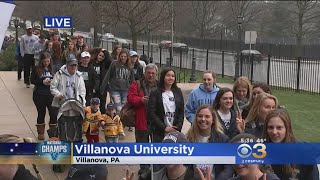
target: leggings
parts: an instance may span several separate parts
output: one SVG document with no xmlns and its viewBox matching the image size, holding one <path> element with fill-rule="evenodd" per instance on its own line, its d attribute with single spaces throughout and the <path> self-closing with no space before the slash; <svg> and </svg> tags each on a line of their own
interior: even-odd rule
<svg viewBox="0 0 320 180">
<path fill-rule="evenodd" d="M 45 122 L 46 108 L 48 109 L 50 118 L 49 124 L 55 124 L 57 123 L 57 119 L 53 108 L 51 105 L 53 98 L 53 96 L 51 95 L 40 95 L 34 92 L 33 95 L 33 100 L 36 107 L 38 113 L 37 120 L 37 124 L 44 124 Z"/>
</svg>

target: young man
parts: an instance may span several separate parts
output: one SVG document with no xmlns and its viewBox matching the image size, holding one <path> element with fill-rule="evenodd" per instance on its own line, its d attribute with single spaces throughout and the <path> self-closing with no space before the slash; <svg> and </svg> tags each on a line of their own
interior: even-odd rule
<svg viewBox="0 0 320 180">
<path fill-rule="evenodd" d="M 30 68 L 34 69 L 35 65 L 34 52 L 33 53 L 34 45 L 38 40 L 39 38 L 35 35 L 33 34 L 33 30 L 31 25 L 30 24 L 26 24 L 26 34 L 21 37 L 20 44 L 20 52 L 23 59 L 24 67 L 24 83 L 25 83 L 27 88 L 31 87 L 30 86 Z"/>
<path fill-rule="evenodd" d="M 86 51 L 85 51 L 81 53 L 81 59 L 79 65 L 79 71 L 81 72 L 81 76 L 82 76 L 85 83 L 86 93 L 86 98 L 87 104 L 85 105 L 89 106 L 90 104 L 88 103 L 93 96 L 94 93 L 99 91 L 99 88 L 100 80 L 98 75 L 94 68 L 90 65 L 89 64 L 91 55 Z"/>
<path fill-rule="evenodd" d="M 77 51 L 80 52 L 84 51 L 84 50 L 86 46 L 85 42 L 84 44 L 84 40 L 83 36 L 79 35 L 77 38 L 77 42 L 76 47 Z"/>
<path fill-rule="evenodd" d="M 190 123 L 193 123 L 195 117 L 195 113 L 198 107 L 205 104 L 213 104 L 216 96 L 220 88 L 216 86 L 216 74 L 210 71 L 205 71 L 203 74 L 203 83 L 197 88 L 192 91 L 185 106 L 185 115 L 187 119 Z"/>
<path fill-rule="evenodd" d="M 39 38 L 39 40 L 34 44 L 34 48 L 33 50 L 35 61 L 35 65 L 38 65 L 39 61 L 40 54 L 45 48 L 45 46 L 46 40 L 44 35 L 40 35 Z"/>
</svg>

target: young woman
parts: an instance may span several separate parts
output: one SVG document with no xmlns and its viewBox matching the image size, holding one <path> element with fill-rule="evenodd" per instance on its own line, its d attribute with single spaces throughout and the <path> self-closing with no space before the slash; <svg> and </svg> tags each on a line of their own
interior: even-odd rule
<svg viewBox="0 0 320 180">
<path fill-rule="evenodd" d="M 115 45 L 111 54 L 112 59 L 115 60 L 119 60 L 119 55 L 122 50 L 122 47 L 119 45 Z"/>
<path fill-rule="evenodd" d="M 126 102 L 127 100 L 128 90 L 131 84 L 134 80 L 134 77 L 132 69 L 131 70 L 128 64 L 129 64 L 128 52 L 126 50 L 122 50 L 120 54 L 119 55 L 119 60 L 115 61 L 112 62 L 108 71 L 104 78 L 102 83 L 100 87 L 100 93 L 102 93 L 106 92 L 107 88 L 111 92 L 111 96 L 113 101 L 117 108 L 117 112 L 119 113 L 122 107 Z"/>
<path fill-rule="evenodd" d="M 69 40 L 68 44 L 68 48 L 63 51 L 62 56 L 62 60 L 65 64 L 67 60 L 71 58 L 69 57 L 72 56 L 77 57 L 78 52 L 75 46 L 75 43 L 73 41 Z"/>
<path fill-rule="evenodd" d="M 234 99 L 234 95 L 231 89 L 229 88 L 223 87 L 225 88 L 220 88 L 214 101 L 213 107 L 217 112 L 218 117 L 222 126 L 224 130 L 224 134 L 226 134 L 229 138 L 233 138 L 237 133 L 236 117 L 237 115 L 236 111 L 233 109 Z"/>
<path fill-rule="evenodd" d="M 252 86 L 248 78 L 244 76 L 240 76 L 235 82 L 233 87 L 233 91 L 235 94 L 234 104 L 234 108 L 236 112 L 240 112 L 243 118 L 244 118 L 247 116 L 250 106 L 250 104 L 252 96 Z"/>
<path fill-rule="evenodd" d="M 237 176 L 229 179 L 230 180 L 281 180 L 276 176 L 278 175 L 273 174 L 270 170 L 266 169 L 263 169 L 262 166 L 257 165 L 259 164 L 239 164 L 237 165 L 233 165 L 233 167 L 237 174 Z M 257 138 L 253 135 L 245 133 L 241 133 L 243 134 L 240 134 L 231 139 L 230 143 L 241 143 L 242 139 L 251 139 L 254 141 L 252 142 L 257 142 Z"/>
<path fill-rule="evenodd" d="M 63 61 L 61 59 L 61 45 L 59 41 L 55 41 L 54 40 L 52 49 L 53 51 L 52 61 L 53 67 L 53 74 L 55 74 L 62 66 L 63 65 Z"/>
<path fill-rule="evenodd" d="M 229 138 L 223 133 L 224 131 L 219 119 L 218 119 L 216 111 L 213 109 L 211 105 L 202 105 L 197 109 L 194 122 L 189 130 L 187 134 L 187 138 L 188 138 L 190 142 L 213 143 L 220 143 L 229 142 Z M 215 179 L 227 179 L 233 176 L 233 171 L 231 165 L 210 165 L 194 165 L 194 179 L 199 179 L 198 173 L 196 171 L 196 167 L 199 167 L 204 173 L 206 168 L 206 167 L 210 167 L 211 177 L 215 177 Z"/>
<path fill-rule="evenodd" d="M 39 140 L 43 140 L 45 139 L 44 134 L 45 126 L 45 122 L 46 108 L 48 109 L 50 118 L 49 125 L 50 126 L 55 126 L 57 121 L 54 112 L 53 108 L 51 106 L 53 100 L 53 96 L 50 91 L 50 84 L 53 77 L 52 70 L 51 61 L 51 57 L 49 53 L 48 52 L 44 52 L 40 54 L 40 56 L 39 65 L 35 67 L 35 68 L 31 75 L 31 83 L 35 85 L 35 87 L 33 93 L 33 100 L 38 112 L 37 122 L 36 127 L 37 125 L 38 138 Z"/>
<path fill-rule="evenodd" d="M 51 56 L 52 58 L 53 54 L 53 48 L 52 50 L 53 46 L 53 42 L 48 40 L 47 42 L 46 40 L 45 49 L 44 51 L 49 53 Z"/>
<path fill-rule="evenodd" d="M 263 93 L 265 93 L 272 94 L 271 87 L 267 84 L 263 82 L 257 82 L 253 84 L 252 95 L 252 100 L 254 100 L 257 95 Z"/>
<path fill-rule="evenodd" d="M 138 57 L 138 55 L 136 51 L 130 51 L 129 56 L 130 54 L 130 59 L 131 63 L 130 65 L 133 70 L 134 74 L 135 81 L 136 80 L 138 80 L 144 77 L 143 71 L 143 67 L 142 66 L 139 62 Z"/>
<path fill-rule="evenodd" d="M 290 117 L 288 113 L 285 109 L 277 109 L 270 112 L 267 116 L 265 122 L 265 127 L 263 133 L 265 139 L 267 143 L 293 143 L 298 141 L 294 135 L 293 131 Z M 303 165 L 299 164 L 297 165 L 291 164 L 286 165 L 271 165 L 272 168 L 276 175 L 282 180 L 298 179 L 319 180 L 319 174 L 318 170 L 317 165 Z"/>
<path fill-rule="evenodd" d="M 244 121 L 241 117 L 238 117 L 237 122 L 237 127 L 240 133 L 244 132 L 252 134 L 259 138 L 263 136 L 262 135 L 266 117 L 270 111 L 275 110 L 278 105 L 278 101 L 276 97 L 272 95 L 265 93 L 260 93 L 256 98 L 250 110 L 248 115 Z"/>
<path fill-rule="evenodd" d="M 159 83 L 159 86 L 156 90 L 151 92 L 147 110 L 147 119 L 151 121 L 152 142 L 162 142 L 162 141 L 166 133 L 177 131 L 181 131 L 184 119 L 184 100 L 183 95 L 181 89 L 177 87 L 176 75 L 175 71 L 171 68 L 165 68 L 161 71 Z"/>
<path fill-rule="evenodd" d="M 111 57 L 108 51 L 104 49 L 100 48 L 96 48 L 92 49 L 89 49 L 89 53 L 92 55 L 90 63 L 98 74 L 100 83 L 99 86 L 100 87 L 101 87 L 102 82 L 110 66 L 112 59 L 111 61 Z M 100 110 L 102 114 L 105 114 L 106 96 L 107 96 L 106 92 L 100 92 L 100 88 L 99 88 L 99 91 L 94 94 L 94 97 L 98 97 L 101 101 L 100 106 Z"/>
</svg>

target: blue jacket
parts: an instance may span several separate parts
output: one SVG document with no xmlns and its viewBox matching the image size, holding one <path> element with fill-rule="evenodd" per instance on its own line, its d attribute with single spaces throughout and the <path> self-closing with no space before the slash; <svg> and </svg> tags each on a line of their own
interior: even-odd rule
<svg viewBox="0 0 320 180">
<path fill-rule="evenodd" d="M 20 60 L 18 59 L 21 58 L 20 45 L 19 44 L 21 43 L 17 42 L 16 45 L 15 56 L 16 60 Z"/>
<path fill-rule="evenodd" d="M 194 89 L 190 94 L 187 102 L 185 108 L 185 115 L 188 121 L 191 123 L 194 121 L 196 111 L 199 106 L 206 104 L 213 104 L 217 94 L 219 90 L 219 87 L 215 86 L 214 87 L 212 91 L 208 92 L 208 91 L 204 89 L 204 85 L 202 83 L 198 88 Z"/>
</svg>

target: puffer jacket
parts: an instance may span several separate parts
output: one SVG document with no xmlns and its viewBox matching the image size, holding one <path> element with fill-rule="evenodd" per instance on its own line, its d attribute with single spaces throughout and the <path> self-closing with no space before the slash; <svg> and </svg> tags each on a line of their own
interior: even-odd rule
<svg viewBox="0 0 320 180">
<path fill-rule="evenodd" d="M 103 114 L 102 117 L 102 118 L 105 123 L 104 128 L 104 133 L 106 137 L 117 137 L 124 132 L 123 129 L 122 123 L 119 116 L 117 114 L 116 116 L 112 118 L 111 116 L 107 114 Z"/>
<path fill-rule="evenodd" d="M 54 76 L 53 80 L 51 82 L 50 89 L 51 93 L 54 97 L 52 104 L 52 106 L 56 107 L 60 107 L 60 106 L 63 101 L 63 99 L 59 99 L 58 96 L 62 95 L 66 96 L 66 92 L 67 76 L 70 76 L 70 74 L 68 73 L 66 65 L 63 65 L 60 69 Z M 86 90 L 84 81 L 79 71 L 78 70 L 75 74 L 75 98 L 82 103 L 85 108 L 86 99 L 85 101 Z"/>
<path fill-rule="evenodd" d="M 83 133 L 87 133 L 89 129 L 89 134 L 91 135 L 95 135 L 99 134 L 99 121 L 102 121 L 102 116 L 100 111 L 98 111 L 94 113 L 92 113 L 90 105 L 85 108 L 85 120 L 82 124 L 82 127 Z"/>
</svg>

